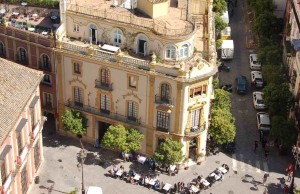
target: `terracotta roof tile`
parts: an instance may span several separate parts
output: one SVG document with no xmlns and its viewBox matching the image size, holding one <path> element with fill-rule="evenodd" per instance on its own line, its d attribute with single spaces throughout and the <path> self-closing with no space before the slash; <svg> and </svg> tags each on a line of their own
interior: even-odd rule
<svg viewBox="0 0 300 194">
<path fill-rule="evenodd" d="M 10 61 L 4 59 L 0 59 L 0 145 L 2 144 L 8 134 L 13 128 L 17 123 L 16 123 L 20 116 L 24 108 L 30 99 L 30 98 L 42 79 L 43 77 L 43 72 L 31 69 Z"/>
</svg>

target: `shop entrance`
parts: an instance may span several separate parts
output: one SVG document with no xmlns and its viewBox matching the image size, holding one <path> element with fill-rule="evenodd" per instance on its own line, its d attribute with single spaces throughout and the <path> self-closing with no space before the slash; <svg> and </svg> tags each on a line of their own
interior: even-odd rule
<svg viewBox="0 0 300 194">
<path fill-rule="evenodd" d="M 197 140 L 198 139 L 194 138 L 190 140 L 189 149 L 189 158 L 193 160 L 197 160 Z"/>
<path fill-rule="evenodd" d="M 99 121 L 98 122 L 98 139 L 100 143 L 105 133 L 111 124 L 105 122 Z"/>
</svg>

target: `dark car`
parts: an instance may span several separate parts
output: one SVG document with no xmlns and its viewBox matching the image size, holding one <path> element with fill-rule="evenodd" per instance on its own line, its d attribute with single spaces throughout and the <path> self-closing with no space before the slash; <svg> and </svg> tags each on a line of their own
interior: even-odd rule
<svg viewBox="0 0 300 194">
<path fill-rule="evenodd" d="M 245 76 L 241 75 L 237 77 L 236 76 L 236 81 L 237 93 L 240 94 L 246 94 L 247 90 L 247 80 Z"/>
</svg>

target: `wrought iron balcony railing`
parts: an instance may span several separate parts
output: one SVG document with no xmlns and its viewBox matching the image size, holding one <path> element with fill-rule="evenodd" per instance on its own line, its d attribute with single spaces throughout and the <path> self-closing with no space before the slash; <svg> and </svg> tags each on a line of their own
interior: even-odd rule
<svg viewBox="0 0 300 194">
<path fill-rule="evenodd" d="M 172 107 L 174 106 L 173 103 L 172 99 L 168 97 L 164 97 L 156 95 L 155 96 L 155 102 L 156 104 L 160 104 Z"/>
<path fill-rule="evenodd" d="M 112 84 L 104 83 L 102 82 L 97 79 L 95 81 L 95 88 L 103 89 L 104 90 L 109 91 L 113 91 L 113 84 L 111 83 Z"/>
<path fill-rule="evenodd" d="M 203 125 L 195 127 L 191 127 L 190 130 L 191 131 L 185 131 L 185 135 L 188 136 L 192 136 L 197 135 L 204 131 L 205 131 L 206 127 L 206 126 L 204 123 Z"/>
</svg>

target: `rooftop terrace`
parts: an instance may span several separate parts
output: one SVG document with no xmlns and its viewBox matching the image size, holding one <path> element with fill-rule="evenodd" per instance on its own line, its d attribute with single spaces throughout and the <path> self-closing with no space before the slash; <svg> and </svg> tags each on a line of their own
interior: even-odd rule
<svg viewBox="0 0 300 194">
<path fill-rule="evenodd" d="M 125 23 L 149 29 L 154 31 L 155 33 L 168 36 L 179 36 L 188 35 L 194 32 L 195 28 L 194 22 L 189 18 L 187 18 L 186 11 L 182 9 L 171 7 L 169 7 L 168 15 L 153 19 L 144 14 L 137 9 L 133 10 L 129 10 L 122 7 L 115 7 L 113 4 L 113 0 L 98 1 L 90 0 L 77 0 L 76 3 L 72 2 L 68 5 L 67 10 L 74 13 L 80 13 L 85 15 L 90 16 L 107 19 L 107 20 L 116 21 L 121 23 Z"/>
</svg>

